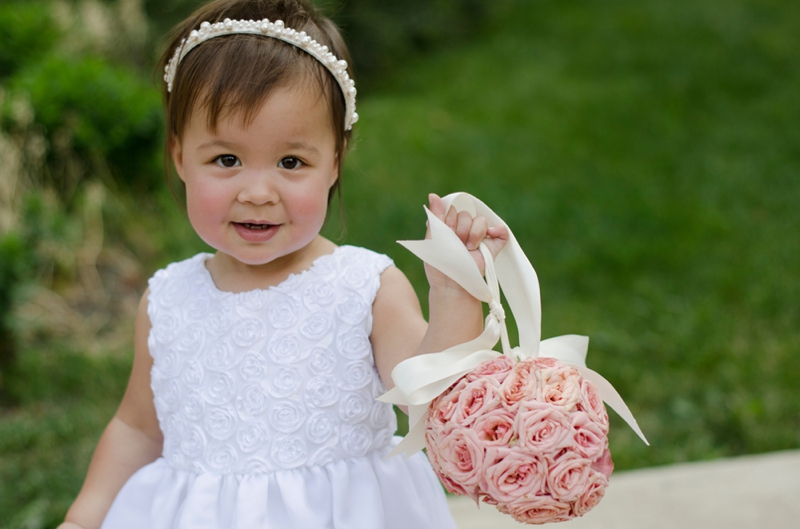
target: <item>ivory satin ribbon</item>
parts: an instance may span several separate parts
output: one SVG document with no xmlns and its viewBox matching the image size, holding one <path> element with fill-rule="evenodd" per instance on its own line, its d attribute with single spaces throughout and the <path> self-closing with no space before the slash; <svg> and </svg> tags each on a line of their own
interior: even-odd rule
<svg viewBox="0 0 800 529">
<path fill-rule="evenodd" d="M 407 457 L 424 448 L 425 418 L 430 402 L 460 378 L 474 369 L 481 363 L 504 354 L 517 361 L 526 358 L 551 357 L 577 368 L 581 375 L 594 383 L 602 400 L 618 413 L 645 443 L 649 444 L 627 406 L 612 385 L 598 373 L 588 368 L 585 362 L 589 340 L 587 336 L 565 335 L 541 341 L 541 309 L 538 277 L 509 228 L 508 242 L 494 260 L 484 243 L 480 248 L 486 263 L 484 280 L 468 250 L 455 233 L 425 207 L 432 238 L 418 241 L 397 241 L 418 257 L 455 281 L 473 296 L 489 305 L 490 311 L 486 318 L 484 332 L 472 341 L 454 346 L 441 352 L 414 356 L 398 364 L 391 373 L 395 386 L 377 400 L 408 406 L 410 429 L 404 440 L 391 451 L 388 457 L 402 453 Z M 466 193 L 454 193 L 442 198 L 447 211 L 452 205 L 459 211 L 467 211 L 471 216 L 483 215 L 490 226 L 507 226 L 505 222 L 481 201 Z M 518 324 L 520 345 L 512 349 L 509 344 L 500 294 L 501 287 Z M 492 350 L 500 339 L 503 353 Z"/>
</svg>

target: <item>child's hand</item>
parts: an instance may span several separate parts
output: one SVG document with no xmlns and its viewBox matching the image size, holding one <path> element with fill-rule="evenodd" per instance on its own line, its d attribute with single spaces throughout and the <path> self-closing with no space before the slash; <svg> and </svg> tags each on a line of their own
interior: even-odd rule
<svg viewBox="0 0 800 529">
<path fill-rule="evenodd" d="M 466 246 L 482 274 L 486 271 L 483 256 L 478 248 L 481 242 L 485 243 L 494 258 L 509 240 L 509 230 L 504 226 L 489 227 L 486 218 L 482 216 L 471 217 L 466 211 L 457 212 L 453 206 L 446 212 L 442 199 L 437 194 L 429 194 L 429 210 L 454 231 Z M 431 287 L 446 285 L 449 280 L 445 275 L 431 267 L 426 265 L 426 270 Z M 430 228 L 428 228 L 425 239 L 430 238 Z"/>
</svg>

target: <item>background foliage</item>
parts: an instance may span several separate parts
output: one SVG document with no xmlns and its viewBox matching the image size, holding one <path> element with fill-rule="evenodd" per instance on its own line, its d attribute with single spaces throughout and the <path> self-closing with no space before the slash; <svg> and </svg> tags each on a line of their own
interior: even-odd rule
<svg viewBox="0 0 800 529">
<path fill-rule="evenodd" d="M 428 192 L 470 191 L 483 199 L 508 221 L 539 274 L 542 283 L 545 337 L 574 332 L 591 336 L 589 364 L 611 380 L 627 400 L 653 445 L 647 449 L 615 416 L 610 438 L 618 469 L 800 447 L 800 324 L 800 245 L 797 241 L 800 194 L 800 102 L 796 95 L 800 72 L 800 4 L 784 0 L 649 0 L 490 2 L 388 2 L 352 0 L 325 6 L 347 29 L 361 83 L 358 133 L 343 174 L 347 230 L 333 220 L 325 231 L 339 242 L 358 244 L 389 254 L 411 279 L 425 303 L 422 265 L 392 241 L 419 237 L 424 220 L 421 208 Z M 12 371 L 0 364 L 0 519 L 9 527 L 55 527 L 79 488 L 94 445 L 123 391 L 130 363 L 132 316 L 147 278 L 159 267 L 204 249 L 161 182 L 159 101 L 150 79 L 160 35 L 196 4 L 194 0 L 4 2 L 0 16 L 0 326 L 18 355 Z"/>
</svg>

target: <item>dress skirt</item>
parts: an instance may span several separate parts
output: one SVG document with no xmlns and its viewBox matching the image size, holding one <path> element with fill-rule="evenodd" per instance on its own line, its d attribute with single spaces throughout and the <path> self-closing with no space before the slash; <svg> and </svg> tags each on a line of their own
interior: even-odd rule
<svg viewBox="0 0 800 529">
<path fill-rule="evenodd" d="M 417 453 L 407 459 L 397 456 L 384 460 L 391 446 L 360 457 L 342 459 L 325 464 L 280 470 L 268 473 L 236 474 L 199 473 L 174 469 L 162 458 L 144 467 L 132 476 L 119 493 L 102 525 L 103 529 L 429 529 L 455 529 L 442 488 L 423 453 Z M 400 439 L 395 437 L 392 447 Z"/>
</svg>

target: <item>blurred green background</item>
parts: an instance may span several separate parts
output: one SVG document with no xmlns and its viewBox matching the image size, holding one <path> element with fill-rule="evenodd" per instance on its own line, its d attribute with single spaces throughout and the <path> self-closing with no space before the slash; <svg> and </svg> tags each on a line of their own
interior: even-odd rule
<svg viewBox="0 0 800 529">
<path fill-rule="evenodd" d="M 421 207 L 429 192 L 468 191 L 480 197 L 509 223 L 541 278 L 544 337 L 574 332 L 591 336 L 589 365 L 606 376 L 626 399 L 653 446 L 645 447 L 615 415 L 610 440 L 618 470 L 800 447 L 800 242 L 800 3 L 789 0 L 423 1 L 333 0 L 319 3 L 344 27 L 355 58 L 361 118 L 343 176 L 346 230 L 335 210 L 325 232 L 337 242 L 361 245 L 389 254 L 411 279 L 425 303 L 425 281 L 421 263 L 393 241 L 420 237 L 425 226 Z M 156 269 L 205 249 L 166 187 L 161 168 L 162 117 L 152 69 L 165 32 L 199 3 L 193 0 L 5 0 L 0 6 L 0 527 L 55 528 L 79 489 L 95 443 L 123 393 L 131 360 L 133 315 L 147 279 Z"/>
</svg>

